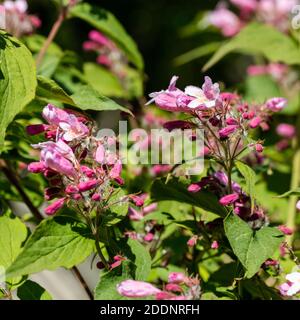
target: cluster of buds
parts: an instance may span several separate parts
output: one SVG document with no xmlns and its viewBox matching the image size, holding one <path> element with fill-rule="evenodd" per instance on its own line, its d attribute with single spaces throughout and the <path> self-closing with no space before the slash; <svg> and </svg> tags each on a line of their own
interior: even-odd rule
<svg viewBox="0 0 300 320">
<path fill-rule="evenodd" d="M 116 142 L 114 138 L 108 136 L 96 137 L 96 128 L 91 120 L 83 115 L 71 110 L 63 110 L 55 107 L 49 104 L 43 110 L 42 115 L 48 124 L 43 124 L 31 125 L 27 127 L 27 132 L 32 135 L 43 133 L 48 141 L 33 145 L 34 148 L 41 150 L 40 155 L 40 161 L 29 164 L 28 171 L 35 173 L 43 173 L 45 177 L 49 180 L 50 187 L 45 190 L 45 200 L 57 199 L 44 211 L 49 215 L 53 215 L 66 204 L 77 210 L 84 212 L 90 212 L 97 206 L 97 202 L 101 201 L 106 202 L 114 190 L 114 185 L 124 184 L 121 176 L 122 164 L 115 149 Z"/>
<path fill-rule="evenodd" d="M 83 43 L 83 49 L 86 51 L 92 51 L 97 53 L 97 63 L 104 66 L 114 74 L 122 81 L 125 77 L 126 79 L 128 62 L 125 56 L 122 52 L 116 45 L 116 44 L 104 35 L 98 31 L 92 30 L 89 34 L 89 40 Z"/>
<path fill-rule="evenodd" d="M 184 274 L 180 272 L 171 272 L 168 277 L 168 282 L 162 290 L 149 283 L 141 281 L 130 280 L 126 280 L 117 285 L 117 289 L 118 293 L 123 296 L 133 298 L 143 298 L 151 296 L 155 298 L 155 300 L 195 300 L 199 299 L 200 295 L 200 282 L 198 278 L 189 277 Z"/>
<path fill-rule="evenodd" d="M 214 84 L 209 77 L 205 77 L 205 81 L 202 88 L 191 86 L 186 87 L 184 91 L 177 88 L 176 83 L 177 77 L 173 77 L 167 90 L 153 93 L 149 95 L 158 107 L 165 110 L 186 113 L 191 116 L 189 120 L 184 120 L 172 121 L 163 126 L 169 130 L 175 129 L 198 128 L 204 130 L 204 150 L 201 152 L 206 156 L 213 159 L 223 168 L 226 173 L 218 171 L 212 175 L 202 178 L 200 182 L 189 185 L 189 192 L 197 192 L 204 188 L 208 189 L 218 196 L 221 205 L 234 207 L 234 212 L 251 224 L 253 228 L 260 228 L 265 222 L 265 215 L 262 209 L 258 205 L 253 205 L 252 200 L 248 195 L 244 193 L 239 185 L 231 180 L 231 172 L 235 160 L 241 155 L 249 149 L 258 154 L 262 153 L 264 148 L 261 141 L 254 141 L 249 138 L 249 134 L 253 129 L 260 128 L 267 131 L 269 128 L 268 122 L 272 114 L 281 110 L 285 107 L 287 100 L 279 97 L 267 100 L 264 104 L 256 105 L 250 105 L 242 101 L 238 95 L 230 93 L 221 93 L 218 84 Z"/>
<path fill-rule="evenodd" d="M 222 34 L 226 37 L 231 37 L 238 33 L 246 24 L 253 20 L 262 22 L 273 26 L 283 32 L 287 32 L 290 27 L 290 22 L 289 17 L 294 6 L 298 4 L 298 0 L 230 0 L 231 4 L 238 8 L 238 14 L 228 9 L 227 5 L 223 2 L 219 3 L 215 10 L 208 15 L 207 19 L 210 24 L 221 30 Z"/>
<path fill-rule="evenodd" d="M 28 11 L 28 5 L 26 0 L 15 0 L 17 1 L 6 0 L 0 6 L 0 27 L 4 29 L 8 32 L 17 37 L 20 37 L 24 35 L 32 34 L 35 30 L 41 26 L 41 20 L 37 16 L 28 14 L 27 9 Z"/>
</svg>

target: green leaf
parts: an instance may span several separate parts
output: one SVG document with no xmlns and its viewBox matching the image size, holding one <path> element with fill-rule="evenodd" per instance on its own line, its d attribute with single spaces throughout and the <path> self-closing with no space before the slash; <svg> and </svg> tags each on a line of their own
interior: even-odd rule
<svg viewBox="0 0 300 320">
<path fill-rule="evenodd" d="M 106 206 L 108 209 L 105 214 L 103 218 L 102 224 L 106 226 L 111 226 L 119 222 L 124 219 L 128 212 L 128 208 L 129 206 L 128 201 L 122 201 L 122 199 L 125 195 L 124 191 L 120 188 L 119 188 L 114 191 L 114 192 L 109 198 L 109 200 Z"/>
<path fill-rule="evenodd" d="M 124 97 L 125 93 L 117 77 L 110 72 L 105 68 L 97 64 L 93 63 L 84 63 L 84 74 L 87 81 L 92 87 L 100 93 L 107 96 L 116 97 Z"/>
<path fill-rule="evenodd" d="M 117 291 L 117 285 L 125 280 L 132 279 L 129 263 L 125 261 L 122 264 L 122 271 L 120 268 L 116 268 L 103 274 L 100 274 L 100 279 L 95 289 L 94 296 L 95 300 L 128 300 L 128 298 L 121 296 Z"/>
<path fill-rule="evenodd" d="M 51 296 L 45 289 L 35 282 L 31 281 L 32 280 L 28 280 L 22 284 L 18 289 L 17 291 L 17 295 L 20 299 L 21 300 L 52 300 Z"/>
<path fill-rule="evenodd" d="M 257 231 L 251 229 L 247 223 L 234 214 L 230 213 L 224 221 L 224 225 L 225 233 L 228 239 L 234 253 L 245 268 L 246 270 L 246 277 L 250 278 L 256 274 L 261 266 L 267 259 L 271 257 L 284 239 L 283 234 L 276 228 L 268 227 L 264 227 Z"/>
<path fill-rule="evenodd" d="M 292 196 L 300 196 L 300 188 L 296 188 L 296 189 L 285 192 L 285 193 L 278 196 L 276 197 L 279 198 L 284 198 Z"/>
<path fill-rule="evenodd" d="M 217 197 L 211 193 L 206 191 L 201 191 L 197 193 L 192 193 L 187 190 L 188 184 L 182 182 L 175 178 L 172 178 L 167 181 L 164 179 L 158 179 L 153 182 L 151 189 L 151 197 L 153 201 L 174 200 L 180 202 L 182 202 L 196 206 L 208 211 L 224 217 L 227 213 L 225 208 L 219 204 Z"/>
<path fill-rule="evenodd" d="M 245 180 L 245 190 L 252 199 L 256 198 L 255 197 L 255 191 L 256 175 L 254 171 L 247 165 L 244 163 L 240 161 L 236 161 L 235 163 L 237 168 L 244 178 Z"/>
<path fill-rule="evenodd" d="M 0 105 L 0 149 L 2 149 L 4 144 L 5 134 L 7 126 L 11 123 L 16 115 L 33 99 L 34 99 L 36 86 L 36 74 L 35 63 L 29 50 L 18 40 L 10 36 L 3 31 L 0 31 L 0 94 L 1 98 Z"/>
<path fill-rule="evenodd" d="M 0 266 L 2 266 L 6 269 L 13 263 L 19 254 L 23 243 L 26 239 L 27 235 L 27 229 L 25 225 L 21 221 L 19 218 L 13 216 L 13 215 L 6 214 L 0 217 L 0 248 L 1 246 L 0 255 Z"/>
<path fill-rule="evenodd" d="M 146 281 L 148 277 L 151 270 L 151 257 L 148 251 L 141 243 L 136 240 L 130 239 L 128 239 L 128 244 L 134 257 L 132 261 L 136 267 L 135 272 L 135 279 L 137 280 Z"/>
<path fill-rule="evenodd" d="M 257 103 L 264 103 L 268 98 L 273 97 L 282 96 L 278 85 L 270 76 L 266 75 L 259 75 L 257 76 L 251 76 L 247 77 L 245 85 L 245 92 L 246 90 L 245 100 L 250 102 L 254 101 Z"/>
<path fill-rule="evenodd" d="M 85 21 L 102 32 L 110 38 L 117 43 L 117 44 L 127 55 L 129 60 L 136 65 L 138 69 L 143 70 L 143 60 L 141 55 L 135 43 L 112 13 L 104 9 L 97 6 L 93 6 L 87 3 L 81 3 L 74 7 L 70 11 L 70 15 L 81 19 Z"/>
<path fill-rule="evenodd" d="M 49 270 L 53 270 L 59 267 L 63 267 L 70 268 L 84 261 L 86 257 L 92 253 L 94 246 L 94 242 L 91 236 L 90 231 L 86 225 L 70 217 L 62 216 L 55 216 L 55 217 L 42 221 L 27 241 L 21 253 L 7 271 L 8 276 L 17 276 L 30 274 L 39 272 L 46 269 Z"/>
<path fill-rule="evenodd" d="M 43 76 L 38 76 L 38 85 L 36 93 L 37 98 L 47 101 L 54 100 L 74 106 L 76 106 L 74 102 L 70 96 L 53 80 L 45 77 Z"/>
<path fill-rule="evenodd" d="M 238 35 L 231 39 L 216 52 L 203 68 L 204 71 L 208 70 L 225 56 L 232 52 L 241 52 L 249 54 L 260 54 L 272 62 L 281 62 L 289 65 L 300 64 L 300 51 L 296 43 L 290 38 L 271 26 L 254 22 L 247 25 Z"/>
<path fill-rule="evenodd" d="M 213 42 L 206 44 L 192 50 L 181 55 L 176 58 L 175 58 L 174 62 L 175 66 L 179 66 L 190 62 L 196 59 L 209 55 L 213 53 L 220 48 L 223 43 L 221 42 Z"/>
<path fill-rule="evenodd" d="M 71 95 L 72 100 L 75 102 L 76 106 L 82 110 L 86 110 L 105 111 L 119 110 L 128 113 L 132 115 L 131 111 L 126 108 L 121 106 L 114 101 L 102 95 L 91 87 L 87 85 L 79 86 L 75 93 Z"/>
</svg>

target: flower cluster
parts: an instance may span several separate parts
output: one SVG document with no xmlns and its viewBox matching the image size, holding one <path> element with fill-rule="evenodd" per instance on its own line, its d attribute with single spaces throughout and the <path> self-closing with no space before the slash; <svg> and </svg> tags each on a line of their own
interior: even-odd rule
<svg viewBox="0 0 300 320">
<path fill-rule="evenodd" d="M 121 80 L 125 78 L 127 73 L 126 67 L 127 69 L 128 62 L 125 56 L 115 44 L 115 43 L 98 31 L 92 30 L 89 34 L 89 40 L 84 42 L 83 46 L 84 50 L 88 51 L 92 51 L 97 53 L 97 63 L 104 66 L 108 69 L 114 74 Z"/>
<path fill-rule="evenodd" d="M 163 290 L 159 289 L 151 284 L 146 282 L 140 281 L 130 280 L 126 280 L 117 285 L 117 290 L 119 294 L 126 297 L 137 298 L 143 298 L 147 297 L 152 296 L 157 300 L 192 300 L 199 299 L 200 295 L 200 283 L 198 278 L 189 277 L 184 274 L 180 272 L 171 272 L 168 277 L 168 283 L 164 286 Z"/>
<path fill-rule="evenodd" d="M 19 37 L 33 33 L 35 30 L 41 26 L 41 20 L 37 16 L 28 14 L 27 9 L 28 11 L 28 5 L 26 0 L 15 0 L 17 1 L 6 0 L 0 6 L 0 20 L 3 28 L 13 35 Z"/>
<path fill-rule="evenodd" d="M 27 127 L 27 131 L 30 135 L 43 133 L 48 141 L 33 145 L 34 148 L 41 150 L 40 155 L 40 161 L 29 164 L 28 171 L 35 173 L 43 173 L 45 177 L 49 180 L 50 187 L 45 190 L 45 200 L 57 199 L 44 211 L 49 215 L 54 215 L 65 203 L 76 209 L 92 210 L 97 202 L 101 200 L 105 201 L 111 195 L 114 190 L 114 185 L 123 183 L 121 176 L 122 164 L 115 149 L 116 142 L 114 138 L 106 136 L 100 137 L 95 137 L 96 129 L 90 119 L 72 110 L 63 110 L 55 107 L 49 104 L 44 109 L 42 115 L 48 124 L 31 125 Z"/>
<path fill-rule="evenodd" d="M 227 93 L 221 93 L 218 84 L 214 84 L 209 77 L 205 77 L 205 81 L 201 89 L 190 85 L 183 91 L 176 87 L 176 83 L 177 77 L 173 77 L 167 90 L 153 93 L 149 95 L 159 108 L 170 111 L 183 112 L 191 116 L 189 120 L 182 120 L 169 122 L 163 126 L 169 130 L 176 129 L 194 128 L 196 127 L 204 130 L 204 155 L 215 160 L 225 172 L 216 170 L 214 174 L 204 177 L 200 181 L 189 186 L 189 192 L 197 192 L 204 188 L 209 190 L 218 196 L 220 204 L 224 206 L 232 205 L 235 213 L 250 223 L 253 228 L 259 228 L 267 221 L 263 210 L 253 202 L 248 195 L 244 193 L 239 185 L 231 180 L 231 172 L 233 168 L 235 160 L 239 157 L 252 151 L 256 154 L 262 153 L 264 148 L 262 141 L 255 141 L 248 137 L 253 129 L 260 128 L 266 131 L 269 127 L 268 123 L 272 114 L 281 110 L 286 106 L 286 99 L 278 97 L 269 99 L 263 104 L 253 105 L 243 102 L 237 94 Z"/>
<path fill-rule="evenodd" d="M 222 34 L 227 37 L 231 37 L 238 33 L 248 22 L 254 20 L 273 25 L 281 31 L 286 32 L 289 30 L 289 17 L 294 6 L 298 4 L 298 0 L 229 0 L 239 10 L 237 15 L 233 11 L 229 10 L 226 4 L 221 1 L 214 11 L 209 14 L 207 18 L 209 23 L 221 30 Z"/>
</svg>

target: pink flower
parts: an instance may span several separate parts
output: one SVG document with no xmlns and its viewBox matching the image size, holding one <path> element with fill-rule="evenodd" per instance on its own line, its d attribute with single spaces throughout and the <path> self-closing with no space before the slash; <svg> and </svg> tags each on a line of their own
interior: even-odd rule
<svg viewBox="0 0 300 320">
<path fill-rule="evenodd" d="M 92 200 L 95 201 L 100 201 L 102 197 L 101 196 L 100 194 L 96 193 L 92 195 Z"/>
<path fill-rule="evenodd" d="M 131 207 L 129 207 L 128 210 L 128 215 L 130 220 L 134 221 L 138 221 L 142 220 L 144 216 L 143 213 Z"/>
<path fill-rule="evenodd" d="M 62 199 L 59 199 L 54 202 L 45 209 L 45 213 L 48 215 L 53 215 L 64 206 L 65 200 L 65 198 L 60 198 Z"/>
<path fill-rule="evenodd" d="M 208 19 L 211 24 L 221 30 L 222 34 L 227 37 L 231 37 L 238 33 L 241 29 L 242 28 L 242 24 L 240 20 L 234 13 L 230 11 L 226 8 L 220 5 L 217 9 L 209 14 Z"/>
<path fill-rule="evenodd" d="M 102 164 L 103 162 L 104 164 L 105 156 L 105 149 L 103 145 L 101 144 L 99 144 L 96 150 L 95 159 L 98 162 Z"/>
<path fill-rule="evenodd" d="M 91 180 L 81 182 L 78 184 L 78 188 L 80 192 L 85 192 L 95 188 L 100 184 L 99 180 L 93 179 Z"/>
<path fill-rule="evenodd" d="M 212 242 L 211 247 L 213 249 L 218 249 L 219 248 L 219 244 L 216 240 Z"/>
<path fill-rule="evenodd" d="M 285 98 L 279 97 L 274 97 L 276 98 L 272 98 L 268 100 L 267 99 L 266 105 L 267 109 L 271 110 L 272 112 L 276 112 L 280 111 L 284 108 L 285 108 L 287 104 L 287 100 Z"/>
<path fill-rule="evenodd" d="M 116 179 L 120 177 L 122 170 L 122 163 L 119 159 L 114 165 L 112 169 L 111 169 L 109 174 L 111 178 Z"/>
<path fill-rule="evenodd" d="M 296 133 L 296 129 L 295 126 L 289 124 L 283 123 L 281 124 L 279 124 L 276 129 L 277 134 L 285 138 L 292 138 L 294 137 Z"/>
<path fill-rule="evenodd" d="M 185 282 L 187 278 L 183 273 L 179 272 L 171 272 L 168 277 L 168 282 L 171 283 L 179 284 Z"/>
<path fill-rule="evenodd" d="M 78 187 L 77 187 L 74 185 L 68 185 L 65 190 L 66 193 L 69 194 L 78 193 L 79 190 Z"/>
<path fill-rule="evenodd" d="M 284 234 L 287 235 L 291 235 L 293 234 L 293 230 L 284 225 L 280 225 L 279 227 L 278 225 L 278 229 Z"/>
<path fill-rule="evenodd" d="M 179 89 L 176 88 L 176 83 L 178 78 L 177 76 L 173 76 L 170 82 L 169 86 L 167 90 L 163 90 L 159 92 L 155 92 L 148 95 L 152 98 L 147 104 L 147 105 L 152 103 L 153 101 L 160 108 L 164 110 L 171 111 L 179 112 L 184 111 L 189 111 L 188 107 L 187 106 L 188 104 L 192 99 L 185 95 L 184 92 Z"/>
<path fill-rule="evenodd" d="M 149 232 L 149 233 L 146 234 L 143 239 L 145 240 L 143 241 L 150 242 L 153 240 L 154 236 L 154 234 Z"/>
<path fill-rule="evenodd" d="M 286 276 L 286 280 L 288 281 L 280 286 L 280 290 L 281 294 L 288 296 L 292 296 L 295 295 L 300 292 L 300 272 L 293 272 L 287 275 Z"/>
<path fill-rule="evenodd" d="M 87 176 L 89 178 L 93 178 L 95 176 L 95 172 L 93 170 L 86 166 L 81 166 L 80 168 L 81 172 Z"/>
<path fill-rule="evenodd" d="M 36 148 L 41 148 L 41 160 L 47 168 L 51 169 L 61 174 L 72 177 L 76 177 L 77 173 L 72 163 L 69 159 L 75 161 L 75 157 L 71 148 L 62 141 L 58 141 L 57 143 L 52 142 L 48 142 L 40 143 L 32 146 Z"/>
<path fill-rule="evenodd" d="M 135 195 L 128 196 L 130 197 L 130 198 L 136 206 L 140 207 L 144 205 L 144 203 L 145 197 L 148 195 L 143 195 L 139 196 Z"/>
<path fill-rule="evenodd" d="M 250 120 L 249 124 L 250 128 L 251 128 L 253 129 L 258 127 L 262 121 L 263 120 L 259 117 L 254 117 L 254 118 Z"/>
<path fill-rule="evenodd" d="M 248 75 L 253 76 L 262 75 L 267 74 L 268 71 L 266 66 L 264 65 L 250 65 L 247 69 L 247 71 Z"/>
<path fill-rule="evenodd" d="M 109 39 L 101 33 L 99 31 L 93 30 L 89 32 L 89 39 L 97 43 L 97 44 L 111 48 L 114 48 L 114 46 L 110 39 Z"/>
<path fill-rule="evenodd" d="M 199 185 L 200 184 L 194 183 L 190 185 L 189 184 L 188 191 L 192 193 L 196 193 L 200 191 L 201 190 L 201 186 Z"/>
<path fill-rule="evenodd" d="M 130 280 L 126 280 L 122 282 L 117 286 L 117 290 L 120 295 L 128 297 L 145 297 L 157 294 L 161 291 L 149 283 L 141 281 Z"/>
<path fill-rule="evenodd" d="M 149 204 L 150 205 L 144 207 L 142 210 L 145 215 L 150 213 L 156 210 L 158 205 L 157 203 L 153 203 Z"/>
<path fill-rule="evenodd" d="M 190 247 L 194 247 L 197 243 L 198 240 L 198 236 L 195 235 L 193 236 L 187 241 L 187 245 Z"/>
<path fill-rule="evenodd" d="M 222 128 L 224 129 L 219 130 L 219 135 L 221 139 L 223 139 L 227 138 L 233 133 L 237 130 L 238 126 L 236 125 L 229 125 L 229 126 Z"/>
<path fill-rule="evenodd" d="M 230 194 L 222 197 L 219 201 L 220 204 L 226 206 L 231 204 L 238 200 L 239 196 L 238 194 L 234 193 L 235 194 Z"/>
<path fill-rule="evenodd" d="M 165 288 L 168 291 L 178 292 L 182 292 L 183 291 L 181 287 L 177 284 L 173 283 L 168 283 Z"/>
<path fill-rule="evenodd" d="M 44 171 L 46 169 L 44 163 L 42 162 L 33 162 L 29 164 L 27 169 L 28 169 L 29 172 L 36 173 L 40 173 Z"/>
<path fill-rule="evenodd" d="M 235 5 L 241 10 L 247 12 L 254 12 L 256 9 L 258 4 L 257 0 L 230 0 L 231 3 Z"/>
<path fill-rule="evenodd" d="M 260 153 L 263 152 L 264 148 L 261 144 L 260 145 L 259 143 L 255 145 L 255 150 Z"/>
</svg>

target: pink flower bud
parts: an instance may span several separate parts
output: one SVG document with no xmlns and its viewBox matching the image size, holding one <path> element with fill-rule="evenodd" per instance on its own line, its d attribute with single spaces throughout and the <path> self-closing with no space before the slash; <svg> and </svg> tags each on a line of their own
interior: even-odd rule
<svg viewBox="0 0 300 320">
<path fill-rule="evenodd" d="M 179 284 L 185 282 L 186 278 L 186 277 L 183 273 L 179 272 L 171 272 L 168 277 L 168 282 L 171 283 Z"/>
<path fill-rule="evenodd" d="M 279 265 L 279 262 L 277 260 L 269 259 L 267 260 L 263 263 L 267 266 L 275 266 Z"/>
<path fill-rule="evenodd" d="M 76 194 L 72 194 L 72 199 L 75 199 L 73 200 L 78 201 L 82 199 L 82 198 L 81 194 L 77 193 Z"/>
<path fill-rule="evenodd" d="M 287 235 L 291 235 L 293 234 L 293 230 L 284 225 L 281 225 L 277 227 L 283 234 Z"/>
<path fill-rule="evenodd" d="M 162 291 L 160 292 L 155 295 L 155 299 L 158 300 L 170 300 L 175 297 L 177 296 L 172 293 L 166 291 Z"/>
<path fill-rule="evenodd" d="M 200 191 L 201 190 L 201 186 L 199 185 L 200 184 L 194 183 L 190 185 L 189 184 L 188 191 L 192 193 L 196 193 Z"/>
<path fill-rule="evenodd" d="M 59 199 L 54 202 L 45 209 L 45 213 L 48 215 L 53 215 L 64 206 L 65 198 L 60 198 L 62 199 Z"/>
<path fill-rule="evenodd" d="M 187 245 L 190 247 L 194 247 L 197 243 L 198 240 L 198 236 L 195 235 L 193 236 L 187 241 Z"/>
<path fill-rule="evenodd" d="M 160 292 L 161 291 L 149 283 L 141 281 L 130 280 L 126 280 L 122 282 L 117 286 L 117 290 L 120 295 L 128 297 L 145 297 L 149 296 L 154 295 Z"/>
<path fill-rule="evenodd" d="M 172 283 L 168 283 L 165 288 L 168 291 L 178 292 L 182 292 L 183 290 L 178 284 Z"/>
<path fill-rule="evenodd" d="M 93 170 L 86 166 L 81 166 L 80 168 L 82 173 L 86 175 L 89 178 L 91 178 L 95 176 L 95 172 Z"/>
<path fill-rule="evenodd" d="M 277 134 L 285 138 L 292 138 L 294 137 L 296 133 L 296 129 L 295 126 L 289 124 L 281 123 L 283 124 L 279 124 L 276 129 Z"/>
<path fill-rule="evenodd" d="M 80 192 L 83 192 L 93 189 L 98 186 L 100 182 L 98 180 L 94 179 L 92 180 L 81 182 L 78 184 L 78 188 Z"/>
<path fill-rule="evenodd" d="M 77 193 L 79 190 L 75 185 L 68 185 L 65 190 L 66 193 L 69 194 Z"/>
<path fill-rule="evenodd" d="M 249 123 L 249 127 L 253 129 L 258 127 L 260 125 L 261 121 L 262 121 L 260 117 L 256 117 L 252 119 L 251 119 Z"/>
<path fill-rule="evenodd" d="M 284 108 L 285 108 L 287 104 L 287 100 L 285 98 L 277 97 L 276 98 L 272 98 L 268 100 L 267 99 L 266 105 L 267 109 L 271 110 L 272 112 L 276 112 L 280 111 Z"/>
<path fill-rule="evenodd" d="M 255 146 L 255 150 L 260 153 L 263 152 L 264 148 L 261 144 L 256 144 Z"/>
<path fill-rule="evenodd" d="M 104 163 L 105 157 L 105 149 L 103 145 L 101 144 L 99 144 L 97 148 L 95 156 L 95 160 L 99 163 Z"/>
<path fill-rule="evenodd" d="M 234 193 L 235 194 L 230 194 L 222 197 L 219 201 L 220 204 L 226 206 L 233 203 L 238 200 L 239 196 L 238 194 Z"/>
<path fill-rule="evenodd" d="M 220 130 L 219 131 L 219 135 L 221 139 L 223 139 L 227 138 L 233 133 L 237 130 L 238 126 L 234 125 L 230 125 Z"/>
<path fill-rule="evenodd" d="M 238 124 L 237 120 L 231 117 L 226 119 L 226 124 L 229 125 L 237 125 Z"/>
<path fill-rule="evenodd" d="M 114 165 L 112 169 L 111 169 L 109 174 L 111 178 L 116 179 L 114 178 L 119 178 L 122 170 L 122 165 L 121 161 L 117 161 Z"/>
<path fill-rule="evenodd" d="M 130 198 L 136 206 L 140 207 L 144 205 L 144 197 L 135 195 L 131 195 Z"/>
<path fill-rule="evenodd" d="M 29 135 L 34 135 L 39 134 L 46 131 L 49 126 L 48 126 L 44 124 L 37 124 L 35 125 L 30 125 L 26 127 L 26 130 Z"/>
<path fill-rule="evenodd" d="M 143 239 L 145 240 L 143 241 L 150 242 L 153 240 L 154 236 L 154 234 L 152 233 L 147 233 L 149 234 L 145 235 Z"/>
<path fill-rule="evenodd" d="M 92 195 L 92 200 L 95 201 L 100 201 L 102 197 L 101 196 L 100 194 L 96 193 Z"/>
<path fill-rule="evenodd" d="M 44 171 L 45 169 L 45 167 L 43 163 L 41 162 L 33 162 L 29 164 L 27 168 L 29 172 L 36 173 L 40 173 Z"/>
<path fill-rule="evenodd" d="M 142 210 L 144 214 L 148 214 L 156 210 L 158 205 L 157 203 L 152 203 L 149 205 L 144 207 Z"/>
<path fill-rule="evenodd" d="M 211 249 L 218 249 L 219 247 L 219 243 L 217 241 L 213 241 L 211 245 Z"/>
<path fill-rule="evenodd" d="M 95 30 L 91 30 L 89 34 L 89 39 L 96 42 L 97 43 L 104 46 L 111 46 L 111 41 L 105 36 L 99 32 Z"/>
<path fill-rule="evenodd" d="M 173 121 L 169 121 L 163 124 L 163 127 L 169 131 L 171 131 L 175 129 L 192 129 L 195 125 L 187 121 L 179 120 L 175 120 Z"/>
</svg>

